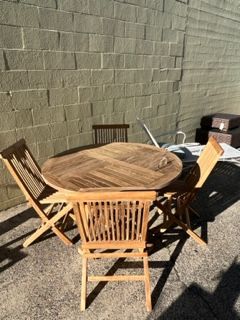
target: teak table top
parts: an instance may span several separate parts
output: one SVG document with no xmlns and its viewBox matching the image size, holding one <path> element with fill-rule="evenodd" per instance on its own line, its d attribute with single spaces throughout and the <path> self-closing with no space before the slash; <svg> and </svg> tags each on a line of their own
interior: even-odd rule
<svg viewBox="0 0 240 320">
<path fill-rule="evenodd" d="M 157 148 L 149 145 L 137 143 L 112 143 L 99 147 L 85 150 L 71 154 L 52 158 L 46 161 L 42 168 L 42 173 L 48 184 L 60 191 L 105 191 L 109 190 L 113 191 L 134 190 L 158 190 L 166 186 L 178 177 L 182 170 L 182 163 L 180 159 L 172 153 L 164 149 Z"/>
</svg>

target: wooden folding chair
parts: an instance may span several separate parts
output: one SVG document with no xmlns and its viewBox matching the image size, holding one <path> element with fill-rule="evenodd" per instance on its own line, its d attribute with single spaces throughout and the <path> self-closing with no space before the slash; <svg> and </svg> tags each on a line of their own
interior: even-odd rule
<svg viewBox="0 0 240 320">
<path fill-rule="evenodd" d="M 189 213 L 191 211 L 197 214 L 190 206 L 200 188 L 201 188 L 223 153 L 223 150 L 214 137 L 210 137 L 207 144 L 203 150 L 196 163 L 191 169 L 183 181 L 179 180 L 161 191 L 167 199 L 166 202 L 156 201 L 157 205 L 164 214 L 165 220 L 161 228 L 166 230 L 174 223 L 183 228 L 187 234 L 200 244 L 206 244 L 206 242 L 194 232 L 191 228 Z"/>
<path fill-rule="evenodd" d="M 61 224 L 61 220 L 71 213 L 72 208 L 71 204 L 64 203 L 64 195 L 59 193 L 58 191 L 46 184 L 43 178 L 39 167 L 28 148 L 23 138 L 0 153 L 0 157 L 13 177 L 25 196 L 27 201 L 34 209 L 42 221 L 42 225 L 23 243 L 24 248 L 28 246 L 45 232 L 50 229 L 67 245 L 71 245 L 72 243 L 70 239 L 60 230 Z M 45 209 L 43 204 L 50 204 Z M 58 196 L 58 201 L 56 202 L 55 196 Z M 60 199 L 62 203 L 58 203 Z"/>
<path fill-rule="evenodd" d="M 109 143 L 114 142 L 127 142 L 128 140 L 128 136 L 127 131 L 130 125 L 126 124 L 101 124 L 99 125 L 93 125 L 92 127 L 94 134 L 94 144 L 96 145 L 100 145 Z"/>
<path fill-rule="evenodd" d="M 151 310 L 150 279 L 148 265 L 148 254 L 144 251 L 146 248 L 146 238 L 149 213 L 149 208 L 152 202 L 156 197 L 156 193 L 151 191 L 146 192 L 129 192 L 75 193 L 66 198 L 73 203 L 74 212 L 79 231 L 82 241 L 80 248 L 80 252 L 82 255 L 82 279 L 81 302 L 81 310 L 85 310 L 86 305 L 87 285 L 87 281 L 145 281 L 146 306 L 148 311 Z M 121 275 L 101 276 L 103 275 L 88 276 L 87 269 L 87 264 L 89 259 L 102 258 L 139 258 L 143 259 L 144 275 Z M 108 252 L 99 252 L 100 249 L 118 249 L 120 251 Z M 138 252 L 121 252 L 127 249 L 134 249 Z"/>
</svg>

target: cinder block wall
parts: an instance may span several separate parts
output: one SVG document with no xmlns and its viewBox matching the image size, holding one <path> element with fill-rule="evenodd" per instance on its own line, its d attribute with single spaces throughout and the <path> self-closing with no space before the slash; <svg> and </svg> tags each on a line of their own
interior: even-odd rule
<svg viewBox="0 0 240 320">
<path fill-rule="evenodd" d="M 130 123 L 129 141 L 146 141 L 136 121 L 136 115 L 145 119 L 154 132 L 168 130 L 175 126 L 177 112 L 179 105 L 179 82 L 181 75 L 181 68 L 186 11 L 185 4 L 177 1 L 173 1 L 174 8 L 160 0 L 21 0 L 17 1 L 0 1 L 0 150 L 23 136 L 40 164 L 48 158 L 67 149 L 92 143 L 92 124 L 101 123 Z M 0 209 L 13 206 L 24 199 L 2 164 L 0 162 Z"/>
<path fill-rule="evenodd" d="M 183 71 L 183 75 L 181 83 L 181 106 L 179 114 L 179 124 L 187 133 L 189 142 L 195 138 L 195 128 L 199 127 L 201 116 L 216 112 L 223 112 L 240 114 L 240 11 L 239 0 L 190 0 L 188 8 L 184 50 Z"/>
<path fill-rule="evenodd" d="M 145 136 L 135 119 L 137 115 L 145 121 L 155 136 L 167 131 L 182 128 L 187 131 L 189 140 L 193 139 L 195 129 L 199 124 L 202 115 L 214 111 L 239 112 L 240 97 L 238 97 L 239 83 L 239 32 L 240 18 L 237 0 L 203 0 L 17 0 L 0 1 L 0 150 L 24 137 L 40 165 L 48 158 L 64 150 L 92 143 L 92 124 L 103 123 L 130 123 L 129 141 L 147 141 Z M 0 161 L 0 209 L 10 207 L 25 200 L 4 167 Z"/>
</svg>

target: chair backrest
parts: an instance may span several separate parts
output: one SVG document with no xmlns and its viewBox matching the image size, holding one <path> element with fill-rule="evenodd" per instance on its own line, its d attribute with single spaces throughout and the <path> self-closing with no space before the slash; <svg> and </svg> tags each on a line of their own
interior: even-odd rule
<svg viewBox="0 0 240 320">
<path fill-rule="evenodd" d="M 147 227 L 149 216 L 149 209 L 152 201 L 156 199 L 156 192 L 152 191 L 144 192 L 140 191 L 126 192 L 73 193 L 67 196 L 68 201 L 72 202 L 80 235 L 82 240 L 82 244 L 83 248 L 140 248 L 138 247 L 144 248 L 146 239 Z M 107 242 L 109 244 L 105 246 Z"/>
<path fill-rule="evenodd" d="M 104 144 L 114 142 L 127 142 L 128 140 L 128 136 L 127 131 L 130 125 L 126 124 L 100 124 L 98 125 L 94 125 L 92 126 L 94 133 L 94 144 L 98 145 L 99 144 Z"/>
<path fill-rule="evenodd" d="M 216 140 L 214 137 L 210 137 L 207 144 L 206 145 L 199 157 L 196 163 L 190 171 L 185 180 L 185 181 L 188 186 L 196 188 L 196 189 L 201 188 L 204 183 L 216 164 L 223 153 L 224 151 L 220 145 Z"/>
<path fill-rule="evenodd" d="M 24 194 L 27 200 L 34 199 L 36 200 L 41 194 L 45 190 L 46 184 L 43 179 L 40 168 L 39 167 L 28 148 L 24 139 L 22 139 L 17 142 L 4 150 L 0 152 L 0 157 L 3 161 L 9 171 Z"/>
</svg>

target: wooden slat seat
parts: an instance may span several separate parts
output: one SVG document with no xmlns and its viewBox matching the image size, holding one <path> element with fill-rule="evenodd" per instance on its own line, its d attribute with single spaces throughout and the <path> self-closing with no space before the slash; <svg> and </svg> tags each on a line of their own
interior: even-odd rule
<svg viewBox="0 0 240 320">
<path fill-rule="evenodd" d="M 94 144 L 96 145 L 100 145 L 115 142 L 128 142 L 128 135 L 127 131 L 130 125 L 126 124 L 97 124 L 99 125 L 94 125 L 92 126 L 94 139 Z"/>
<path fill-rule="evenodd" d="M 148 267 L 148 256 L 146 250 L 146 239 L 150 205 L 156 198 L 156 192 L 152 191 L 140 192 L 130 191 L 128 192 L 94 192 L 83 193 L 75 192 L 66 194 L 68 201 L 72 202 L 78 228 L 82 240 L 80 251 L 82 255 L 82 281 L 81 304 L 81 310 L 85 310 L 86 305 L 87 285 L 87 281 L 145 281 L 145 287 L 146 301 L 147 311 L 151 310 L 150 278 Z M 96 258 L 100 259 L 115 258 L 122 258 L 140 258 L 143 260 L 144 274 L 136 275 L 114 275 L 110 276 L 100 275 L 88 276 L 87 268 L 88 260 Z M 126 252 L 128 248 L 136 251 Z M 103 253 L 98 250 L 104 249 Z M 111 252 L 114 249 L 118 251 Z M 112 250 L 107 253 L 106 250 Z"/>
<path fill-rule="evenodd" d="M 54 188 L 46 184 L 41 173 L 41 171 L 38 165 L 27 146 L 25 140 L 23 138 L 0 153 L 0 157 L 25 196 L 27 201 L 33 208 L 39 216 L 42 221 L 41 225 L 23 244 L 24 248 L 28 246 L 45 232 L 50 229 L 67 245 L 72 245 L 71 241 L 56 224 L 56 223 L 60 224 L 61 220 L 67 216 L 72 210 L 72 206 L 69 204 L 63 203 L 59 205 L 59 201 L 55 201 L 52 196 L 58 193 Z M 49 204 L 49 206 L 45 208 L 43 207 L 42 203 Z"/>
</svg>

